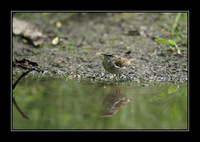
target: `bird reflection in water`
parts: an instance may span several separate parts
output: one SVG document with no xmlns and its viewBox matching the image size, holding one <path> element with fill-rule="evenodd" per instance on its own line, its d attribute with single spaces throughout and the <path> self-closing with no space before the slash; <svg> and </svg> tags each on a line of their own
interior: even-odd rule
<svg viewBox="0 0 200 142">
<path fill-rule="evenodd" d="M 120 93 L 120 89 L 116 89 L 116 92 L 110 94 L 105 97 L 102 103 L 103 110 L 104 110 L 103 114 L 100 115 L 100 117 L 110 117 L 117 113 L 119 110 L 121 108 L 130 102 L 134 101 L 134 99 L 130 99 L 128 98 L 124 95 Z"/>
</svg>

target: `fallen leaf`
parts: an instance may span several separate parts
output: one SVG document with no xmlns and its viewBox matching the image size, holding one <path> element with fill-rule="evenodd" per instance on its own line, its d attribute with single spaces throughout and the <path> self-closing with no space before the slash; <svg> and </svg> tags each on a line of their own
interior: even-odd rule
<svg viewBox="0 0 200 142">
<path fill-rule="evenodd" d="M 52 45 L 57 45 L 59 42 L 59 37 L 57 35 L 52 41 Z"/>
<path fill-rule="evenodd" d="M 38 46 L 42 44 L 43 43 L 43 39 L 47 36 L 45 35 L 35 27 L 36 26 L 24 20 L 20 20 L 16 18 L 13 18 L 13 34 L 16 35 L 21 35 L 31 40 L 33 45 L 36 46 Z"/>
<path fill-rule="evenodd" d="M 37 62 L 29 61 L 31 60 L 25 59 L 19 60 L 15 59 L 14 65 L 27 65 L 25 66 L 30 65 L 35 66 L 39 66 Z"/>
<path fill-rule="evenodd" d="M 61 28 L 62 26 L 62 24 L 59 20 L 57 23 L 56 21 L 56 26 L 57 28 Z"/>
<path fill-rule="evenodd" d="M 55 63 L 60 63 L 61 61 L 57 59 L 55 59 Z"/>
<path fill-rule="evenodd" d="M 75 74 L 71 75 L 69 75 L 68 78 L 71 79 L 75 79 L 77 75 Z"/>
<path fill-rule="evenodd" d="M 23 43 L 27 44 L 29 42 L 27 40 L 23 38 L 22 41 Z"/>
<path fill-rule="evenodd" d="M 69 69 L 72 69 L 73 68 L 72 64 L 70 67 L 69 65 Z"/>
<path fill-rule="evenodd" d="M 101 52 L 98 52 L 94 55 L 97 56 L 101 55 Z"/>
</svg>

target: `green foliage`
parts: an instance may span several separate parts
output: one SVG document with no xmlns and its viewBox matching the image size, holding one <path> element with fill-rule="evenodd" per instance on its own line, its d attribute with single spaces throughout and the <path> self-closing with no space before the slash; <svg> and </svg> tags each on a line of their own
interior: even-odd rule
<svg viewBox="0 0 200 142">
<path fill-rule="evenodd" d="M 167 42 L 165 39 L 161 38 L 156 38 L 155 41 L 159 43 L 165 44 L 166 46 Z"/>
<path fill-rule="evenodd" d="M 162 98 L 166 96 L 166 93 L 162 92 L 161 93 L 154 95 L 154 99 Z"/>
<path fill-rule="evenodd" d="M 178 25 L 178 23 L 182 14 L 183 13 L 177 13 L 176 17 L 175 18 L 172 30 L 172 33 L 175 34 L 175 31 Z"/>
<path fill-rule="evenodd" d="M 187 34 L 183 34 L 185 29 L 186 31 L 187 29 L 187 13 L 177 13 L 174 19 L 174 22 L 172 27 L 171 30 L 172 35 L 175 36 L 176 40 L 176 42 L 178 42 L 185 43 L 187 36 Z"/>
<path fill-rule="evenodd" d="M 154 95 L 154 99 L 159 99 L 164 98 L 170 95 L 177 93 L 177 92 L 179 88 L 179 86 L 173 85 L 172 85 L 168 87 L 165 92 L 157 93 L 159 94 Z"/>
<path fill-rule="evenodd" d="M 176 92 L 179 87 L 179 86 L 172 85 L 168 88 L 168 92 L 166 92 L 170 95 Z"/>
<path fill-rule="evenodd" d="M 156 38 L 155 41 L 162 44 L 166 45 L 173 51 L 180 55 L 181 53 L 181 52 L 175 41 L 171 40 L 168 40 L 168 41 L 162 38 Z M 174 47 L 176 48 L 173 48 Z M 176 49 L 176 50 L 175 51 L 175 49 Z"/>
<path fill-rule="evenodd" d="M 181 54 L 180 50 L 176 43 L 174 41 L 170 40 L 168 40 L 168 43 L 172 46 L 176 47 L 176 49 L 178 52 L 178 54 Z"/>
<path fill-rule="evenodd" d="M 180 44 L 181 45 L 187 45 L 187 31 L 188 13 L 186 12 L 184 13 L 165 13 L 161 15 L 160 19 L 161 21 L 163 20 L 167 21 L 164 25 L 165 31 L 166 29 L 170 37 L 174 39 L 172 40 L 175 41 L 175 42 Z"/>
</svg>

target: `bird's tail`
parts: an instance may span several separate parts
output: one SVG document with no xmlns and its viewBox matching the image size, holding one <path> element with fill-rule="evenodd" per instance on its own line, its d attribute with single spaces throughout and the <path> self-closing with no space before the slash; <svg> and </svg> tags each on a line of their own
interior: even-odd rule
<svg viewBox="0 0 200 142">
<path fill-rule="evenodd" d="M 130 63 L 135 63 L 133 62 L 139 61 L 135 58 L 131 58 L 130 60 L 129 58 Z"/>
<path fill-rule="evenodd" d="M 130 99 L 130 102 L 136 101 L 136 99 Z"/>
</svg>

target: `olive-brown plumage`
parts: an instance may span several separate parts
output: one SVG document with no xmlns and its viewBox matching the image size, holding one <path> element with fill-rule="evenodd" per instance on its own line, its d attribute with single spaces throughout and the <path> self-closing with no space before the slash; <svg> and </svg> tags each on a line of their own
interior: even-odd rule
<svg viewBox="0 0 200 142">
<path fill-rule="evenodd" d="M 116 74 L 120 76 L 123 71 L 124 71 L 125 67 L 137 61 L 137 59 L 133 58 L 129 59 L 119 56 L 113 53 L 102 53 L 100 54 L 104 56 L 104 59 L 102 63 L 104 68 L 106 68 L 104 69 L 110 73 L 115 74 Z"/>
</svg>

